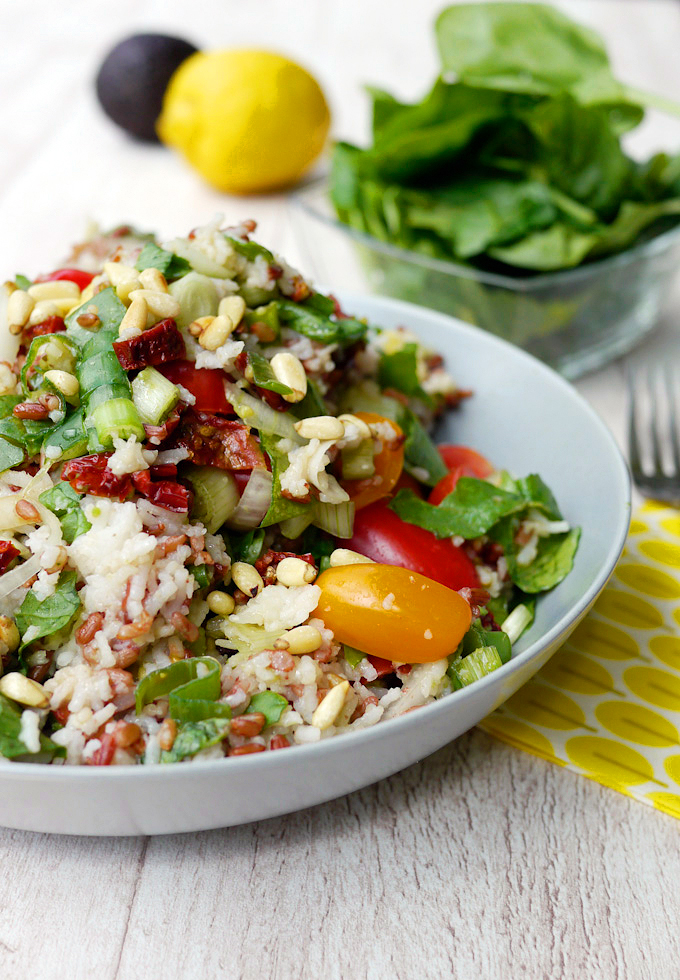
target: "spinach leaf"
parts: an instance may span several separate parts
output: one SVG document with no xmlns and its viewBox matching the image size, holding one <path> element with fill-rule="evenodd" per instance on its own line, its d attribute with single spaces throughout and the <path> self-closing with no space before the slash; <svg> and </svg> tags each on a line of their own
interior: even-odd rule
<svg viewBox="0 0 680 980">
<path fill-rule="evenodd" d="M 17 274 L 14 281 L 17 287 L 18 288 L 25 291 L 33 284 L 32 281 L 22 274 Z"/>
<path fill-rule="evenodd" d="M 92 298 L 68 313 L 65 319 L 67 337 L 83 349 L 83 355 L 88 357 L 98 349 L 106 349 L 117 336 L 120 324 L 126 312 L 126 307 L 118 298 L 114 289 L 110 287 L 95 294 Z M 91 308 L 96 312 L 100 322 L 96 330 L 83 328 L 78 324 L 77 319 L 83 313 L 90 312 Z"/>
<path fill-rule="evenodd" d="M 273 482 L 271 504 L 259 527 L 264 528 L 304 513 L 310 504 L 286 498 L 281 494 L 281 474 L 288 467 L 288 456 L 277 448 L 279 441 L 277 437 L 266 434 L 260 431 L 260 441 L 271 462 Z"/>
<path fill-rule="evenodd" d="M 517 521 L 512 518 L 507 518 L 491 531 L 491 536 L 503 547 L 508 566 L 508 572 L 514 584 L 527 593 L 533 594 L 551 589 L 562 581 L 571 570 L 580 537 L 580 528 L 573 528 L 567 532 L 539 538 L 536 557 L 528 565 L 520 565 L 517 561 L 518 548 L 513 539 L 517 529 Z"/>
<path fill-rule="evenodd" d="M 262 713 L 265 717 L 267 726 L 276 724 L 280 719 L 283 713 L 289 705 L 287 699 L 282 695 L 268 690 L 255 694 L 251 699 L 248 708 L 248 712 L 257 712 Z"/>
<path fill-rule="evenodd" d="M 161 752 L 161 763 L 167 763 L 178 762 L 185 758 L 195 755 L 200 751 L 217 744 L 229 734 L 229 720 L 220 718 L 207 718 L 196 722 L 187 722 L 180 727 L 171 750 Z"/>
<path fill-rule="evenodd" d="M 24 450 L 6 438 L 0 436 L 0 473 L 18 466 L 23 463 L 25 455 Z"/>
<path fill-rule="evenodd" d="M 16 616 L 16 623 L 22 639 L 30 626 L 36 627 L 38 631 L 29 642 L 51 636 L 68 626 L 80 608 L 81 601 L 75 587 L 76 581 L 76 571 L 61 572 L 54 594 L 40 601 L 31 590 L 27 593 Z M 28 643 L 23 642 L 19 652 L 24 650 Z"/>
<path fill-rule="evenodd" d="M 416 397 L 422 400 L 426 405 L 431 405 L 433 399 L 422 389 L 418 376 L 418 360 L 417 356 L 418 345 L 414 343 L 406 343 L 402 349 L 391 354 L 383 353 L 380 360 L 378 371 L 378 380 L 381 388 L 392 388 L 402 392 L 410 397 Z"/>
<path fill-rule="evenodd" d="M 91 526 L 80 506 L 82 495 L 78 493 L 67 483 L 61 483 L 55 485 L 52 489 L 44 492 L 40 495 L 40 502 L 50 510 L 59 518 L 64 538 L 69 546 L 81 534 L 90 530 Z"/>
<path fill-rule="evenodd" d="M 187 260 L 148 241 L 144 246 L 135 264 L 135 268 L 140 271 L 150 268 L 158 269 L 168 280 L 176 279 L 191 271 L 191 265 Z"/>
<path fill-rule="evenodd" d="M 242 534 L 232 532 L 229 536 L 229 552 L 233 562 L 240 561 L 253 564 L 262 556 L 265 534 L 264 530 L 253 529 Z"/>
<path fill-rule="evenodd" d="M 400 412 L 397 420 L 405 435 L 404 452 L 405 468 L 420 481 L 429 486 L 433 486 L 448 473 L 447 469 L 434 443 L 412 410 L 404 406 Z"/>
<path fill-rule="evenodd" d="M 273 253 L 263 246 L 253 241 L 244 241 L 240 239 L 225 235 L 226 239 L 236 252 L 243 256 L 250 261 L 254 261 L 258 256 L 262 256 L 269 264 L 275 261 Z"/>
<path fill-rule="evenodd" d="M 229 705 L 216 702 L 221 693 L 219 662 L 212 657 L 195 657 L 179 661 L 145 675 L 139 683 L 135 695 L 136 711 L 138 715 L 145 705 L 160 697 L 169 696 L 170 717 L 181 722 L 197 722 L 215 718 L 230 719 L 231 711 Z"/>
<path fill-rule="evenodd" d="M 292 389 L 287 385 L 277 380 L 270 363 L 264 356 L 255 351 L 248 352 L 248 362 L 253 374 L 253 383 L 260 387 L 277 393 L 283 395 L 289 395 L 293 393 Z"/>
<path fill-rule="evenodd" d="M 349 318 L 333 320 L 309 306 L 298 304 L 288 300 L 277 300 L 277 306 L 280 320 L 302 335 L 325 344 L 336 343 L 346 346 L 364 337 L 368 328 L 364 322 Z"/>
<path fill-rule="evenodd" d="M 31 753 L 21 738 L 21 722 L 22 710 L 12 701 L 0 694 L 0 756 L 10 759 L 24 756 L 36 758 L 35 753 Z M 66 753 L 64 747 L 58 746 L 47 737 L 40 733 L 40 751 L 37 755 L 40 757 L 40 761 L 46 762 L 55 757 L 64 757 Z"/>
</svg>

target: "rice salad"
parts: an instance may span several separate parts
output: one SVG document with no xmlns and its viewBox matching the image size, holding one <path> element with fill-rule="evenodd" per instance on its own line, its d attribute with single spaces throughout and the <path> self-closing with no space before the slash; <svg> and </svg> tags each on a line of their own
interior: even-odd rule
<svg viewBox="0 0 680 980">
<path fill-rule="evenodd" d="M 335 298 L 318 293 L 301 274 L 252 238 L 255 222 L 224 228 L 219 219 L 165 244 L 126 226 L 92 236 L 74 249 L 65 267 L 31 279 L 21 274 L 6 283 L 4 356 L 0 368 L 0 757 L 7 760 L 94 766 L 165 763 L 243 755 L 306 744 L 384 722 L 472 683 L 510 659 L 512 644 L 532 621 L 534 596 L 556 585 L 570 571 L 578 539 L 538 475 L 515 479 L 467 446 L 435 446 L 429 434 L 438 419 L 471 395 L 450 377 L 440 357 L 407 329 L 382 330 L 344 312 Z"/>
</svg>

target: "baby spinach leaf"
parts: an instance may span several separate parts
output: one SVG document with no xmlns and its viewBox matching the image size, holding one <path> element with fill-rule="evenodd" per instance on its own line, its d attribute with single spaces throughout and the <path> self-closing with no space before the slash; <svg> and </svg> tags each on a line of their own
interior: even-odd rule
<svg viewBox="0 0 680 980">
<path fill-rule="evenodd" d="M 67 337 L 83 349 L 83 355 L 88 357 L 97 350 L 110 348 L 111 342 L 116 339 L 120 324 L 126 312 L 126 307 L 118 298 L 114 289 L 109 287 L 97 293 L 89 300 L 68 313 L 65 319 L 67 330 Z M 78 316 L 87 312 L 96 312 L 100 322 L 96 329 L 85 329 L 77 323 Z"/>
<path fill-rule="evenodd" d="M 429 486 L 433 486 L 446 475 L 447 469 L 434 443 L 412 410 L 402 405 L 397 420 L 405 435 L 404 452 L 405 468 L 422 482 Z"/>
<path fill-rule="evenodd" d="M 80 506 L 82 495 L 77 493 L 68 483 L 61 483 L 55 485 L 52 489 L 44 492 L 40 496 L 40 502 L 50 510 L 59 518 L 64 538 L 69 546 L 81 534 L 90 530 L 91 524 L 87 519 Z"/>
<path fill-rule="evenodd" d="M 503 547 L 508 566 L 508 571 L 513 582 L 526 593 L 533 594 L 551 589 L 562 581 L 571 570 L 580 537 L 580 528 L 573 528 L 567 532 L 539 538 L 536 557 L 528 564 L 524 565 L 517 562 L 518 549 L 514 541 L 517 525 L 516 519 L 508 518 L 491 531 L 491 536 Z"/>
<path fill-rule="evenodd" d="M 191 265 L 187 260 L 148 241 L 144 246 L 135 264 L 135 268 L 140 271 L 150 268 L 158 269 L 168 280 L 176 279 L 191 271 Z"/>
<path fill-rule="evenodd" d="M 253 529 L 242 534 L 232 532 L 229 536 L 229 551 L 233 562 L 240 561 L 253 564 L 261 557 L 263 549 L 265 534 L 264 530 Z"/>
<path fill-rule="evenodd" d="M 249 713 L 259 712 L 265 716 L 267 726 L 276 724 L 280 719 L 283 713 L 289 705 L 287 699 L 282 695 L 268 690 L 255 694 L 251 699 L 248 708 Z"/>
<path fill-rule="evenodd" d="M 14 281 L 17 288 L 25 291 L 29 289 L 32 284 L 32 281 L 22 274 L 17 274 Z"/>
<path fill-rule="evenodd" d="M 392 388 L 402 392 L 410 397 L 417 397 L 430 406 L 432 399 L 422 388 L 418 376 L 418 345 L 414 343 L 406 343 L 402 349 L 391 354 L 383 353 L 381 357 L 378 369 L 378 381 L 382 388 Z"/>
<path fill-rule="evenodd" d="M 16 467 L 23 463 L 25 454 L 23 449 L 19 446 L 0 435 L 0 473 Z"/>
<path fill-rule="evenodd" d="M 248 361 L 253 373 L 253 383 L 258 386 L 282 395 L 289 395 L 293 393 L 292 389 L 287 385 L 277 380 L 270 363 L 264 356 L 255 351 L 248 352 Z"/>
<path fill-rule="evenodd" d="M 310 504 L 284 497 L 281 491 L 281 475 L 286 469 L 288 465 L 288 453 L 282 453 L 278 448 L 279 438 L 260 432 L 260 441 L 271 462 L 273 482 L 271 504 L 260 526 L 264 528 L 303 513 Z"/>
<path fill-rule="evenodd" d="M 485 481 L 463 476 L 458 482 L 454 491 L 438 505 L 432 505 L 420 499 L 410 490 L 400 490 L 389 506 L 402 519 L 431 531 L 439 537 L 461 536 L 467 539 L 475 538 L 485 533 L 504 516 L 527 509 L 527 501 L 522 495 L 507 492 Z"/>
<path fill-rule="evenodd" d="M 61 572 L 54 594 L 40 601 L 32 590 L 27 593 L 16 616 L 16 623 L 22 638 L 30 626 L 36 627 L 39 631 L 29 642 L 53 635 L 68 626 L 80 608 L 81 601 L 75 587 L 76 571 Z M 27 644 L 23 642 L 20 651 L 21 653 Z"/>
<path fill-rule="evenodd" d="M 325 344 L 336 343 L 347 345 L 361 339 L 367 332 L 367 325 L 360 321 L 350 318 L 341 319 L 334 321 L 322 313 L 318 312 L 310 306 L 301 305 L 288 300 L 278 300 L 277 304 L 280 320 L 302 335 Z"/>
<path fill-rule="evenodd" d="M 206 718 L 199 721 L 185 723 L 179 729 L 171 750 L 161 752 L 161 763 L 178 762 L 185 758 L 196 755 L 200 751 L 217 744 L 229 734 L 229 720 L 221 718 Z"/>
<path fill-rule="evenodd" d="M 19 757 L 28 756 L 27 761 L 31 761 L 30 756 L 36 759 L 36 754 L 31 752 L 21 738 L 21 722 L 22 710 L 13 702 L 4 696 L 0 694 L 0 756 L 10 759 Z M 40 761 L 50 761 L 53 757 L 65 757 L 65 749 L 51 741 L 48 737 L 40 733 Z"/>
</svg>

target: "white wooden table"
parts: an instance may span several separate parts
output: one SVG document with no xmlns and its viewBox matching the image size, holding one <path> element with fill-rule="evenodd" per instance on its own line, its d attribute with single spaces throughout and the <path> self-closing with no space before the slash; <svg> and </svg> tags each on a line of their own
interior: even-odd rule
<svg viewBox="0 0 680 980">
<path fill-rule="evenodd" d="M 675 821 L 604 788 L 472 732 L 418 765 L 349 797 L 291 816 L 224 831 L 155 839 L 62 838 L 0 830 L 0 979 L 5 980 L 201 980 L 445 978 L 667 978 L 680 976 L 679 826 Z M 433 77 L 434 57 L 430 24 L 444 0 L 360 0 L 192 0 L 191 4 L 177 0 L 69 0 L 23 4 L 0 0 L 0 275 L 46 270 L 82 232 L 87 217 L 111 224 L 129 220 L 169 236 L 223 211 L 231 218 L 257 217 L 265 241 L 291 254 L 284 199 L 228 199 L 207 190 L 169 151 L 129 144 L 98 112 L 90 83 L 103 50 L 122 35 L 139 29 L 174 31 L 210 47 L 243 44 L 282 49 L 310 66 L 328 91 L 335 115 L 335 134 L 361 140 L 368 124 L 360 84 L 369 80 L 410 98 L 420 94 Z M 680 3 L 675 0 L 575 0 L 559 5 L 606 35 L 619 73 L 633 84 L 679 96 Z M 620 364 L 581 380 L 578 386 L 622 440 L 624 401 Z M 654 115 L 633 142 L 639 151 L 680 146 L 680 124 Z M 679 351 L 680 295 L 662 329 L 642 351 Z"/>
</svg>

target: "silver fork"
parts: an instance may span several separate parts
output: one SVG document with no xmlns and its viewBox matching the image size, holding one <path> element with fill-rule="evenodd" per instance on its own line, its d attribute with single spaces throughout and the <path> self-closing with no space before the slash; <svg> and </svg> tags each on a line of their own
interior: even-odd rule
<svg viewBox="0 0 680 980">
<path fill-rule="evenodd" d="M 629 454 L 631 470 L 634 482 L 643 495 L 675 504 L 680 505 L 680 463 L 679 414 L 674 373 L 668 365 L 647 366 L 644 370 L 634 368 L 629 361 L 627 368 L 627 375 L 629 402 Z"/>
</svg>

